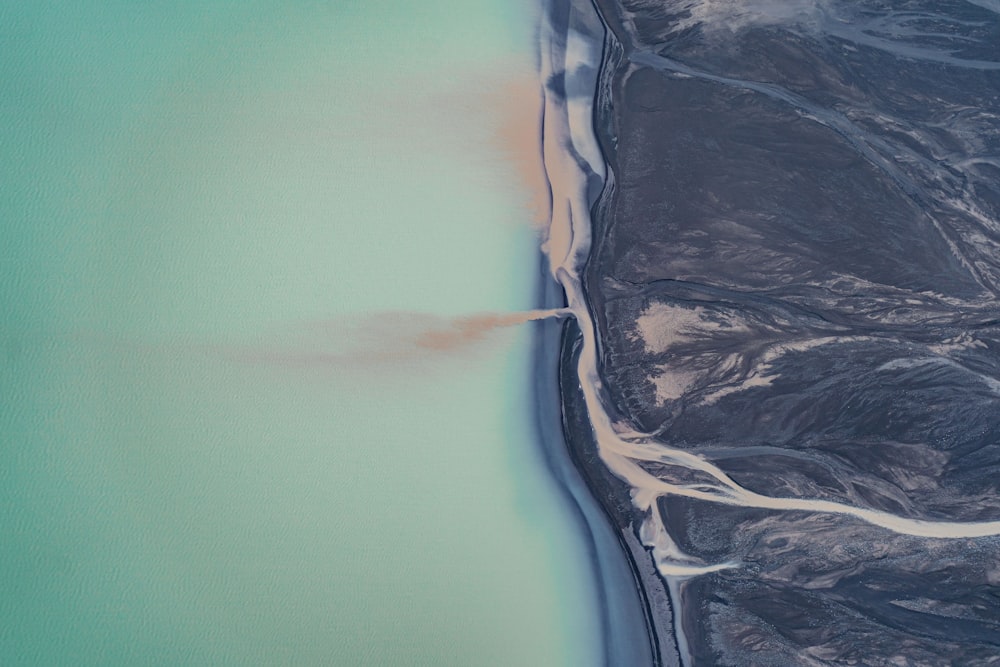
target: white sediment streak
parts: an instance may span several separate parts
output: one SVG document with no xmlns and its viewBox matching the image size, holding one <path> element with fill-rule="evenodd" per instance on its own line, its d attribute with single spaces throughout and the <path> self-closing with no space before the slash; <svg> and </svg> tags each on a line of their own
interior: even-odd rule
<svg viewBox="0 0 1000 667">
<path fill-rule="evenodd" d="M 653 555 L 659 571 L 675 587 L 680 579 L 738 566 L 737 562 L 705 565 L 684 554 L 670 538 L 657 503 L 658 498 L 674 495 L 734 506 L 790 511 L 828 513 L 849 516 L 900 534 L 931 538 L 969 538 L 1000 535 L 1000 521 L 976 522 L 929 521 L 898 516 L 891 513 L 820 499 L 771 497 L 745 489 L 714 464 L 701 456 L 667 445 L 642 434 L 619 435 L 608 412 L 598 368 L 598 344 L 595 327 L 584 295 L 581 273 L 590 252 L 592 230 L 584 167 L 604 179 L 605 167 L 592 131 L 592 98 L 570 97 L 545 89 L 543 161 L 552 192 L 551 216 L 543 249 L 548 257 L 551 273 L 564 290 L 569 311 L 576 319 L 582 334 L 582 346 L 577 370 L 589 418 L 601 460 L 613 473 L 631 486 L 634 506 L 647 515 L 640 536 Z M 548 81 L 563 73 L 568 81 L 582 64 L 593 64 L 599 45 L 560 35 L 543 20 L 541 35 L 541 80 Z M 709 479 L 698 483 L 676 484 L 660 479 L 643 468 L 639 462 L 661 463 L 701 472 Z M 568 41 L 573 48 L 560 47 Z"/>
</svg>

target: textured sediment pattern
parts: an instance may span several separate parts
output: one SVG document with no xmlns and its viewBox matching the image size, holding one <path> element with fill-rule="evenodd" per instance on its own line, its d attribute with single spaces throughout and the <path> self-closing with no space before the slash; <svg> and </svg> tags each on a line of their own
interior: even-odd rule
<svg viewBox="0 0 1000 667">
<path fill-rule="evenodd" d="M 579 374 L 583 395 L 564 390 L 566 410 L 587 410 L 602 463 L 631 489 L 634 526 L 673 595 L 675 641 L 683 663 L 694 665 L 924 665 L 1000 663 L 1000 304 L 1000 8 L 995 2 L 787 0 L 596 0 L 607 31 L 594 122 L 606 166 L 605 187 L 591 214 L 592 234 L 578 292 L 586 307 L 568 300 L 583 330 Z"/>
</svg>

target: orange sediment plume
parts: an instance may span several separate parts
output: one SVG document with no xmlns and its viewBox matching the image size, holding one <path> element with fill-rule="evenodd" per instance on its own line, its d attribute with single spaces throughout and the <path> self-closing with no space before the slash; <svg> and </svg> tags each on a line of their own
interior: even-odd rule
<svg viewBox="0 0 1000 667">
<path fill-rule="evenodd" d="M 418 336 L 414 342 L 417 347 L 429 350 L 444 351 L 453 349 L 479 341 L 495 330 L 525 323 L 529 321 L 568 316 L 571 312 L 562 308 L 555 310 L 537 310 L 522 312 L 498 314 L 486 314 L 457 318 L 451 321 L 448 327 L 426 331 Z"/>
<path fill-rule="evenodd" d="M 500 313 L 484 313 L 450 319 L 420 313 L 390 311 L 354 318 L 310 323 L 298 330 L 282 337 L 282 341 L 273 345 L 225 351 L 225 356 L 255 363 L 274 363 L 282 366 L 372 369 L 376 367 L 406 365 L 416 362 L 441 360 L 469 353 L 479 346 L 505 340 L 496 336 L 499 331 L 533 321 L 571 316 L 569 309 L 550 309 Z"/>
<path fill-rule="evenodd" d="M 550 215 L 550 197 L 542 157 L 542 98 L 540 84 L 535 76 L 511 77 L 500 83 L 496 90 L 486 94 L 484 98 L 495 120 L 493 139 L 497 151 L 508 163 L 516 175 L 520 186 L 526 196 L 526 203 L 534 228 L 541 229 L 545 227 Z"/>
<path fill-rule="evenodd" d="M 424 127 L 429 134 L 439 138 L 438 149 L 442 148 L 441 140 L 446 141 L 456 157 L 477 166 L 491 187 L 511 192 L 514 201 L 524 208 L 524 220 L 537 229 L 545 229 L 550 215 L 550 194 L 542 156 L 542 128 L 543 92 L 538 73 L 530 63 L 512 60 L 495 63 L 491 67 L 470 70 L 433 94 L 423 90 L 412 95 L 413 122 Z"/>
</svg>

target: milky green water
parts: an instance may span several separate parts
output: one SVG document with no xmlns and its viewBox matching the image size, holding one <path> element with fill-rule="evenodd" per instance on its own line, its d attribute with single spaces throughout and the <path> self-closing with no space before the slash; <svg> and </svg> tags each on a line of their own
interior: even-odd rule
<svg viewBox="0 0 1000 667">
<path fill-rule="evenodd" d="M 530 308 L 537 252 L 508 172 L 497 163 L 468 86 L 531 55 L 530 19 L 521 5 L 503 0 L 288 3 L 287 2 L 7 3 L 0 10 L 0 346 L 0 665 L 287 664 L 376 665 L 596 665 L 594 603 L 582 540 L 533 451 L 527 396 L 528 332 L 501 334 L 469 349 L 390 364 L 381 358 L 396 344 L 390 330 L 351 341 L 351 325 L 369 333 L 388 310 L 451 315 Z"/>
</svg>

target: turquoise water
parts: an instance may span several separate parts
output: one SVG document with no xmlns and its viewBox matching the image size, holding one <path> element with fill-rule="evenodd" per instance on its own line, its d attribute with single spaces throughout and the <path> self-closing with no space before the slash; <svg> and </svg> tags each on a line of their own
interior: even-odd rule
<svg viewBox="0 0 1000 667">
<path fill-rule="evenodd" d="M 415 354 L 404 338 L 432 315 L 443 317 L 530 308 L 537 250 L 513 173 L 500 161 L 478 96 L 509 74 L 530 70 L 531 18 L 523 6 L 496 0 L 419 3 L 176 3 L 160 8 L 113 2 L 9 4 L 0 10 L 0 147 L 2 151 L 0 303 L 4 312 L 0 460 L 0 664 L 88 664 L 583 665 L 596 663 L 594 601 L 581 539 L 533 450 L 527 397 L 528 331 L 502 331 L 469 348 Z"/>
</svg>

